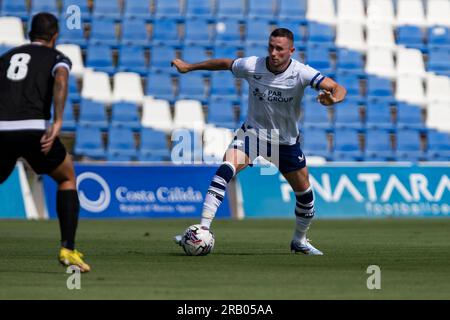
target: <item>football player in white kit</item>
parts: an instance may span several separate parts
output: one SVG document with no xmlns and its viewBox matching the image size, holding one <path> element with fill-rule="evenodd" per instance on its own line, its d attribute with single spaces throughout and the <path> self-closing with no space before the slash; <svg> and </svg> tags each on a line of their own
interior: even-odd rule
<svg viewBox="0 0 450 320">
<path fill-rule="evenodd" d="M 312 255 L 322 255 L 323 253 L 312 245 L 306 237 L 306 233 L 315 214 L 314 203 L 314 195 L 310 185 L 305 157 L 300 148 L 298 122 L 300 115 L 300 104 L 305 88 L 309 86 L 320 91 L 316 99 L 326 107 L 342 101 L 346 94 L 346 89 L 310 66 L 303 64 L 292 58 L 294 52 L 293 35 L 289 29 L 277 28 L 270 34 L 267 57 L 258 57 L 254 56 L 234 59 L 214 59 L 192 64 L 179 59 L 172 60 L 172 64 L 181 73 L 199 70 L 230 70 L 236 77 L 245 79 L 249 83 L 248 116 L 241 128 L 235 132 L 235 136 L 224 156 L 223 161 L 212 180 L 204 201 L 201 224 L 205 228 L 209 229 L 216 212 L 224 198 L 227 185 L 231 178 L 252 163 L 257 156 L 262 156 L 276 165 L 291 186 L 296 196 L 296 226 L 291 245 L 291 251 Z M 174 236 L 177 243 L 181 243 L 181 236 Z"/>
</svg>

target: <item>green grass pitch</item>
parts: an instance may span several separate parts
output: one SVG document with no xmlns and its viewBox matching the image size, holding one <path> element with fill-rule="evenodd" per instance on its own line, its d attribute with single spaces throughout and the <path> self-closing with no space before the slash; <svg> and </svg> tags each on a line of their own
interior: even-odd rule
<svg viewBox="0 0 450 320">
<path fill-rule="evenodd" d="M 325 256 L 307 256 L 289 253 L 289 244 L 294 226 L 293 220 L 248 220 L 240 221 L 218 220 L 212 225 L 216 236 L 216 245 L 212 254 L 204 257 L 188 257 L 172 241 L 172 237 L 197 220 L 80 220 L 77 248 L 84 253 L 93 270 L 88 274 L 81 274 L 81 290 L 68 290 L 66 284 L 69 275 L 57 262 L 59 232 L 56 221 L 0 221 L 0 299 L 181 299 L 185 300 L 232 299 L 286 299 L 291 300 L 314 299 L 450 299 L 450 219 L 327 220 L 314 220 L 309 235 L 315 245 L 324 252 Z M 369 265 L 378 265 L 381 269 L 381 290 L 369 290 L 366 285 L 369 275 L 366 271 Z"/>
</svg>

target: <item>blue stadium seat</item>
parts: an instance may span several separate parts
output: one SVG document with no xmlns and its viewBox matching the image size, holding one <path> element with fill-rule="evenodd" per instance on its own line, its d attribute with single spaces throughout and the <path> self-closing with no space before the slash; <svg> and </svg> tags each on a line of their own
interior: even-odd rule
<svg viewBox="0 0 450 320">
<path fill-rule="evenodd" d="M 84 36 L 84 28 L 83 24 L 81 24 L 80 28 L 75 28 L 71 26 L 69 27 L 72 29 L 69 29 L 66 22 L 66 18 L 63 16 L 59 21 L 59 31 L 58 44 L 61 43 L 65 44 L 67 43 L 79 45 L 82 49 L 86 49 L 88 43 L 85 37 Z"/>
<path fill-rule="evenodd" d="M 347 94 L 345 98 L 346 101 L 351 101 L 360 103 L 365 102 L 364 98 L 361 94 L 360 82 L 358 77 L 356 74 L 350 73 L 349 74 L 345 73 L 338 73 L 335 79 L 337 83 L 338 83 L 343 86 L 347 90 Z"/>
<path fill-rule="evenodd" d="M 196 62 L 208 60 L 209 58 L 204 47 L 193 45 L 187 45 L 182 48 L 181 55 L 182 59 L 190 63 L 196 63 Z"/>
<path fill-rule="evenodd" d="M 122 30 L 121 45 L 138 45 L 145 46 L 149 44 L 149 38 L 147 32 L 146 21 L 143 19 L 131 19 L 125 18 L 122 23 Z"/>
<path fill-rule="evenodd" d="M 157 20 L 161 18 L 181 18 L 182 14 L 181 9 L 181 5 L 179 0 L 154 0 L 155 9 L 155 13 L 154 13 Z"/>
<path fill-rule="evenodd" d="M 73 103 L 79 103 L 81 99 L 80 92 L 80 90 L 79 90 L 76 77 L 74 75 L 70 74 L 69 76 L 68 89 L 68 100 L 69 100 Z"/>
<path fill-rule="evenodd" d="M 206 19 L 199 18 L 197 19 L 190 19 L 185 22 L 184 44 L 187 45 L 212 46 L 213 44 L 212 40 L 213 38 L 210 33 L 209 21 Z"/>
<path fill-rule="evenodd" d="M 143 46 L 121 46 L 119 50 L 118 71 L 121 72 L 133 72 L 138 73 L 142 76 L 146 76 L 148 69 L 145 58 L 145 52 Z"/>
<path fill-rule="evenodd" d="M 333 161 L 359 161 L 363 160 L 364 156 L 363 152 L 360 150 L 359 143 L 358 133 L 356 130 L 346 129 L 336 129 L 334 137 L 334 142 Z"/>
<path fill-rule="evenodd" d="M 304 95 L 302 100 L 305 102 L 311 102 L 309 101 L 316 103 L 317 101 L 317 97 L 319 93 L 315 88 L 313 88 L 309 85 L 304 88 Z"/>
<path fill-rule="evenodd" d="M 169 18 L 164 19 L 160 18 L 155 20 L 153 24 L 153 33 L 151 41 L 153 45 L 180 45 L 181 43 L 178 32 L 178 24 L 177 20 Z"/>
<path fill-rule="evenodd" d="M 366 127 L 369 129 L 385 129 L 393 131 L 395 130 L 394 124 L 392 123 L 391 112 L 391 108 L 389 103 L 383 102 L 371 102 L 366 105 Z"/>
<path fill-rule="evenodd" d="M 450 50 L 441 48 L 439 49 L 435 49 L 429 50 L 428 65 L 428 71 L 433 72 L 440 75 L 450 76 Z"/>
<path fill-rule="evenodd" d="M 73 108 L 73 104 L 71 102 L 67 101 L 66 102 L 64 109 L 63 118 L 62 131 L 75 131 L 75 130 L 77 126 L 76 120 L 74 116 Z M 53 110 L 53 105 L 52 108 Z"/>
<path fill-rule="evenodd" d="M 334 68 L 331 61 L 328 50 L 320 47 L 307 46 L 305 54 L 306 63 L 312 67 L 319 71 L 324 75 L 330 77 L 334 77 Z"/>
<path fill-rule="evenodd" d="M 335 37 L 335 32 L 332 26 L 320 23 L 311 21 L 312 22 L 308 22 L 307 29 L 307 35 L 306 39 L 307 41 L 307 45 L 318 46 L 318 47 L 331 49 L 335 47 L 334 41 Z"/>
<path fill-rule="evenodd" d="M 143 162 L 165 162 L 170 161 L 170 155 L 168 159 L 167 157 L 161 155 L 157 155 L 147 152 L 143 152 L 138 154 L 138 161 Z"/>
<path fill-rule="evenodd" d="M 220 18 L 225 17 L 230 18 L 234 18 L 243 19 L 245 14 L 245 12 L 244 1 L 240 0 L 217 0 L 216 4 L 217 8 L 217 16 Z"/>
<path fill-rule="evenodd" d="M 237 52 L 239 49 L 240 48 L 236 46 L 220 45 L 216 45 L 213 50 L 213 57 L 216 58 L 228 58 L 233 59 L 237 58 Z"/>
<path fill-rule="evenodd" d="M 176 51 L 174 47 L 168 46 L 158 45 L 160 46 L 153 46 L 151 50 L 151 55 L 150 63 L 149 67 L 151 71 L 158 72 L 160 71 L 176 73 L 176 72 L 171 65 L 171 61 L 176 58 Z"/>
<path fill-rule="evenodd" d="M 397 30 L 397 44 L 406 46 L 407 47 L 417 49 L 423 52 L 427 49 L 424 43 L 424 37 L 422 31 L 418 26 L 407 25 L 405 26 L 399 26 Z"/>
<path fill-rule="evenodd" d="M 247 19 L 245 29 L 245 39 L 246 45 L 260 44 L 261 45 L 267 45 L 268 41 L 268 36 L 270 33 L 270 24 L 268 20 L 257 18 Z"/>
<path fill-rule="evenodd" d="M 124 6 L 124 17 L 127 18 L 132 18 L 145 19 L 148 23 L 150 20 L 151 15 L 150 10 L 150 2 L 147 0 L 126 0 Z"/>
<path fill-rule="evenodd" d="M 261 1 L 259 0 L 248 0 L 248 17 L 251 18 L 256 18 L 254 17 L 273 19 L 275 15 L 274 1 L 272 0 Z"/>
<path fill-rule="evenodd" d="M 277 29 L 278 28 L 284 28 L 288 29 L 293 33 L 294 37 L 294 46 L 297 48 L 301 48 L 303 52 L 304 51 L 306 47 L 306 42 L 305 35 L 302 29 L 301 28 L 301 24 L 298 20 L 284 19 L 279 19 L 276 24 Z"/>
<path fill-rule="evenodd" d="M 123 102 L 122 102 L 112 104 L 112 109 L 111 126 L 116 127 L 121 127 L 128 128 L 134 130 L 140 129 L 141 125 L 140 126 L 140 121 L 138 113 L 138 108 L 136 104 Z"/>
<path fill-rule="evenodd" d="M 62 12 L 60 13 L 64 14 L 71 5 L 74 5 L 79 7 L 82 15 L 83 15 L 90 12 L 88 2 L 90 0 L 61 0 L 62 4 Z"/>
<path fill-rule="evenodd" d="M 28 10 L 27 9 L 25 0 L 2 0 L 1 3 L 1 8 L 0 12 L 2 16 L 14 16 L 19 18 L 24 21 L 27 21 L 29 18 Z"/>
<path fill-rule="evenodd" d="M 116 36 L 115 27 L 115 21 L 110 18 L 96 18 L 92 21 L 90 37 L 89 40 L 89 44 L 100 44 L 107 45 L 111 47 L 115 47 L 119 44 Z"/>
<path fill-rule="evenodd" d="M 450 48 L 450 29 L 449 27 L 439 26 L 435 26 L 428 29 L 428 47 L 429 49 L 438 48 L 446 48 L 446 49 Z"/>
<path fill-rule="evenodd" d="M 314 128 L 325 129 L 329 129 L 333 127 L 332 123 L 329 118 L 328 109 L 316 102 L 306 100 L 303 103 L 303 113 L 302 126 L 306 129 Z"/>
<path fill-rule="evenodd" d="M 405 103 L 401 102 L 397 104 L 397 130 L 407 129 L 416 130 L 425 130 L 425 125 L 422 116 L 422 110 L 420 106 L 412 105 Z"/>
<path fill-rule="evenodd" d="M 299 21 L 303 23 L 305 22 L 306 8 L 306 0 L 279 0 L 279 18 L 283 20 L 287 19 L 291 19 Z"/>
<path fill-rule="evenodd" d="M 89 9 L 88 2 L 88 0 L 62 0 L 62 7 L 61 18 L 63 18 L 67 16 L 67 15 L 71 15 L 74 11 L 70 10 L 68 11 L 69 8 L 73 5 L 77 6 L 80 10 L 81 17 L 82 21 L 89 22 L 91 22 L 91 13 Z"/>
<path fill-rule="evenodd" d="M 87 49 L 86 58 L 86 66 L 93 68 L 98 71 L 106 72 L 111 75 L 115 72 L 115 68 L 113 65 L 112 54 L 110 47 L 106 45 L 93 45 L 89 44 Z"/>
<path fill-rule="evenodd" d="M 302 133 L 302 150 L 306 156 L 320 156 L 325 158 L 329 161 L 331 158 L 331 154 L 329 150 L 328 145 L 327 132 L 322 129 L 305 129 Z"/>
<path fill-rule="evenodd" d="M 179 77 L 179 91 L 178 93 L 179 99 L 193 99 L 202 101 L 203 104 L 206 100 L 205 91 L 205 87 L 204 80 L 202 75 L 197 73 L 187 73 Z"/>
<path fill-rule="evenodd" d="M 363 130 L 363 124 L 361 120 L 360 111 L 360 107 L 357 103 L 349 101 L 344 101 L 344 102 L 334 105 L 334 109 L 335 127 L 337 129 L 341 129 L 345 128 Z"/>
<path fill-rule="evenodd" d="M 426 159 L 426 155 L 421 149 L 420 137 L 418 131 L 412 130 L 398 130 L 396 137 L 396 159 L 399 161 L 417 161 L 421 160 Z"/>
<path fill-rule="evenodd" d="M 427 135 L 427 159 L 434 161 L 450 161 L 450 134 L 433 130 L 430 130 Z"/>
<path fill-rule="evenodd" d="M 208 123 L 213 124 L 218 127 L 221 127 L 233 129 L 237 127 L 237 124 L 235 120 L 234 111 L 234 106 L 232 100 L 223 99 L 217 98 L 219 99 L 211 99 L 209 103 L 208 110 Z"/>
<path fill-rule="evenodd" d="M 96 0 L 94 1 L 93 10 L 93 21 L 94 23 L 97 18 L 110 18 L 116 20 L 120 20 L 121 16 L 121 9 L 119 6 L 119 1 L 117 0 Z"/>
<path fill-rule="evenodd" d="M 107 155 L 107 159 L 111 161 L 129 161 L 134 160 L 137 156 L 137 151 L 134 138 L 134 134 L 132 130 L 127 128 L 110 127 L 108 134 Z"/>
<path fill-rule="evenodd" d="M 210 85 L 210 92 L 211 98 L 219 97 L 232 99 L 237 100 L 237 92 L 236 88 L 235 79 L 231 72 L 219 72 L 211 74 Z"/>
<path fill-rule="evenodd" d="M 341 48 L 337 50 L 337 59 L 336 68 L 337 73 L 347 73 L 356 75 L 360 76 L 364 75 L 364 64 L 362 55 L 360 52 L 353 50 Z"/>
<path fill-rule="evenodd" d="M 228 19 L 222 18 L 217 21 L 215 33 L 216 31 L 215 43 L 216 47 L 224 45 L 231 46 L 242 46 L 243 44 L 240 33 L 240 23 L 238 19 Z"/>
<path fill-rule="evenodd" d="M 395 102 L 393 89 L 391 81 L 388 79 L 375 76 L 368 76 L 367 81 L 367 101 L 375 101 L 386 102 L 390 103 Z"/>
<path fill-rule="evenodd" d="M 213 2 L 210 0 L 185 0 L 185 4 L 186 16 L 189 19 L 193 17 L 199 17 L 212 18 L 213 14 Z"/>
<path fill-rule="evenodd" d="M 58 9 L 57 4 L 57 0 L 40 0 L 36 1 L 36 0 L 31 2 L 31 16 L 32 16 L 40 12 L 47 12 L 51 13 L 56 16 L 60 15 Z"/>
<path fill-rule="evenodd" d="M 390 133 L 386 130 L 368 129 L 365 136 L 365 161 L 393 161 L 395 158 L 395 154 L 392 149 L 391 144 Z"/>
<path fill-rule="evenodd" d="M 107 155 L 106 160 L 110 162 L 127 162 L 134 161 L 136 157 L 131 156 L 117 152 L 110 152 L 112 153 L 107 153 Z"/>
<path fill-rule="evenodd" d="M 97 128 L 102 129 L 106 129 L 108 126 L 108 122 L 105 111 L 105 106 L 101 103 L 89 100 L 82 99 L 80 104 L 79 123 L 80 126 L 85 126 Z"/>
<path fill-rule="evenodd" d="M 167 138 L 165 133 L 151 128 L 142 128 L 140 136 L 140 144 L 139 153 L 138 157 L 139 161 L 170 161 L 170 152 L 167 145 Z"/>
<path fill-rule="evenodd" d="M 267 57 L 268 55 L 268 49 L 267 44 L 263 44 L 255 45 L 257 44 L 252 45 L 250 44 L 246 44 L 244 48 L 244 55 L 247 57 L 252 56 L 263 57 Z"/>
<path fill-rule="evenodd" d="M 168 100 L 172 102 L 175 101 L 175 98 L 173 90 L 172 79 L 170 74 L 164 73 L 149 73 L 147 78 L 146 89 L 145 94 L 152 96 L 156 99 L 163 99 Z"/>
<path fill-rule="evenodd" d="M 76 155 L 89 157 L 95 159 L 102 159 L 106 157 L 105 147 L 103 146 L 101 129 L 92 127 L 78 126 L 76 130 L 74 151 Z"/>
</svg>

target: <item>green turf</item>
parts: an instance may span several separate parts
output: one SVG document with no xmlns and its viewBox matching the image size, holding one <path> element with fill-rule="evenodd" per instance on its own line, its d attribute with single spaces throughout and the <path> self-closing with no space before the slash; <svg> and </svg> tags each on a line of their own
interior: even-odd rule
<svg viewBox="0 0 450 320">
<path fill-rule="evenodd" d="M 205 257 L 187 257 L 171 240 L 172 236 L 196 220 L 180 220 L 98 221 L 84 220 L 79 223 L 78 248 L 86 254 L 86 261 L 91 264 L 93 272 L 81 276 L 81 290 L 67 290 L 66 283 L 69 274 L 56 262 L 58 230 L 56 221 L 0 221 L 0 299 L 296 299 L 450 299 L 450 219 L 390 220 L 314 220 L 309 236 L 317 247 L 325 252 L 324 256 L 293 255 L 288 250 L 293 227 L 293 220 L 269 220 L 215 221 L 213 225 L 216 236 L 216 246 L 212 254 Z M 381 290 L 368 290 L 366 286 L 368 275 L 365 271 L 369 265 L 378 265 L 381 269 Z"/>
</svg>

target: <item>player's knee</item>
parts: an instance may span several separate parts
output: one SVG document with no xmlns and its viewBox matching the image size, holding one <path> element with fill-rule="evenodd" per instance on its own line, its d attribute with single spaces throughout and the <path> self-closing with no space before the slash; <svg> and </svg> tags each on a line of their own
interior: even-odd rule
<svg viewBox="0 0 450 320">
<path fill-rule="evenodd" d="M 302 190 L 308 190 L 306 189 L 310 188 L 309 175 L 308 171 L 306 167 L 304 167 L 304 168 L 300 170 L 300 175 L 299 175 L 301 183 L 303 186 Z"/>
<path fill-rule="evenodd" d="M 69 158 L 66 158 L 62 164 L 60 165 L 54 170 L 49 174 L 58 184 L 59 185 L 65 184 L 68 187 L 65 189 L 75 189 L 76 180 L 75 173 L 72 162 Z"/>
</svg>

